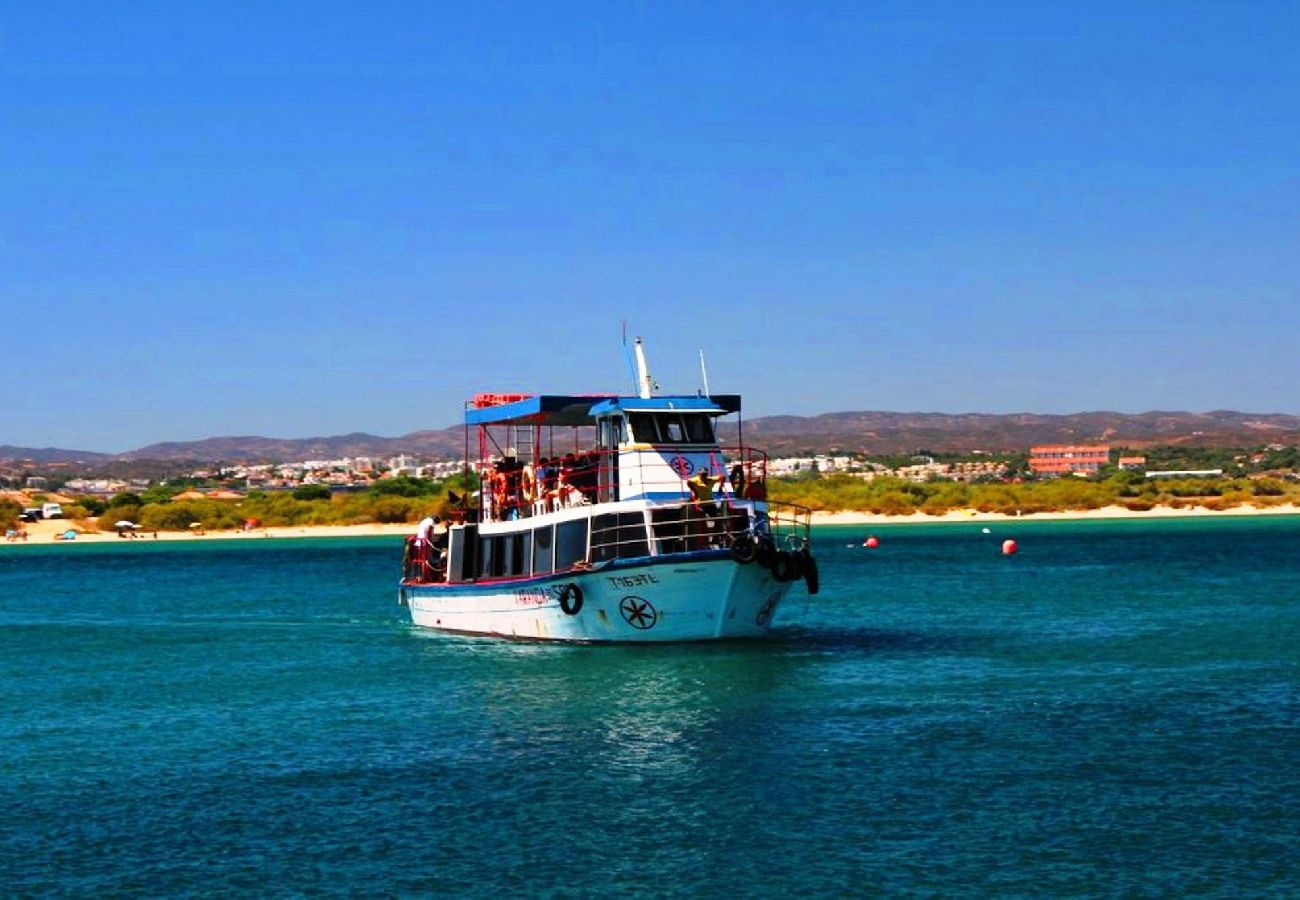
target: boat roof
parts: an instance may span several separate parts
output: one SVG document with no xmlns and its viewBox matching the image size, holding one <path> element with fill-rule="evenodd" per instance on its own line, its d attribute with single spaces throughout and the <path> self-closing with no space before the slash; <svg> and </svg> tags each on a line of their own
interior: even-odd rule
<svg viewBox="0 0 1300 900">
<path fill-rule="evenodd" d="M 465 409 L 465 424 L 470 425 L 516 424 L 527 425 L 570 426 L 594 425 L 596 416 L 619 412 L 656 412 L 671 411 L 696 412 L 719 416 L 741 410 L 741 397 L 735 394 L 667 396 L 650 398 L 610 395 L 557 395 L 539 394 L 513 398 L 519 395 L 490 395 L 511 397 L 510 401 L 481 406 L 475 400 Z"/>
</svg>

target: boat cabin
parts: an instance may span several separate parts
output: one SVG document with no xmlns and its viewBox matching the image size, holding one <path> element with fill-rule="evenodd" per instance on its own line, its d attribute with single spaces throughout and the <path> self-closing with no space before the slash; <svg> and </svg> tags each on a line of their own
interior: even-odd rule
<svg viewBox="0 0 1300 900">
<path fill-rule="evenodd" d="M 716 420 L 741 409 L 739 395 L 643 397 L 480 394 L 465 407 L 467 458 L 472 434 L 477 436 L 478 462 L 468 466 L 479 476 L 478 502 L 463 509 L 463 521 L 449 529 L 445 560 L 436 579 L 451 582 L 530 578 L 611 561 L 726 548 L 734 535 L 751 529 L 756 518 L 766 524 L 766 455 L 741 446 L 724 450 L 718 442 Z"/>
</svg>

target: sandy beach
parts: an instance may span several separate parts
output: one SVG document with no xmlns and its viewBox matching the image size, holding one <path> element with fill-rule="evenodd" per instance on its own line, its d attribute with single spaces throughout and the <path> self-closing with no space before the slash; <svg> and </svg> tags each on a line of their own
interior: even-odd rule
<svg viewBox="0 0 1300 900">
<path fill-rule="evenodd" d="M 1109 506 L 1100 509 L 1035 513 L 1018 516 L 972 510 L 954 510 L 938 516 L 919 513 L 892 516 L 859 511 L 817 512 L 812 513 L 812 524 L 819 526 L 1010 522 L 1019 521 L 1230 517 L 1270 515 L 1300 515 L 1300 505 L 1285 504 L 1277 506 L 1259 508 L 1247 505 L 1219 511 L 1200 507 L 1156 507 L 1148 511 L 1135 511 L 1119 506 Z M 414 524 L 377 524 L 259 528 L 251 531 L 231 530 L 199 532 L 138 532 L 134 538 L 121 537 L 115 532 L 91 531 L 83 524 L 67 520 L 50 520 L 27 524 L 28 541 L 0 542 L 0 547 L 27 544 L 133 543 L 143 541 L 257 540 L 271 538 L 323 538 L 403 536 L 414 533 Z M 62 541 L 57 538 L 69 529 L 79 532 L 74 541 Z"/>
<path fill-rule="evenodd" d="M 1270 515 L 1300 515 L 1300 507 L 1292 503 L 1268 507 L 1256 507 L 1248 505 L 1219 510 L 1202 507 L 1188 507 L 1178 508 L 1158 506 L 1146 511 L 1137 511 L 1114 505 L 1096 509 L 1030 513 L 1018 516 L 998 513 L 986 513 L 971 509 L 953 510 L 938 516 L 918 512 L 906 515 L 887 515 L 853 511 L 831 512 L 813 512 L 812 525 L 865 525 L 943 523 L 1115 519 L 1232 517 Z"/>
<path fill-rule="evenodd" d="M 258 540 L 269 538 L 323 538 L 346 537 L 399 536 L 414 534 L 415 524 L 377 524 L 256 528 L 250 531 L 228 530 L 199 532 L 151 531 L 137 532 L 135 537 L 121 537 L 115 532 L 91 531 L 84 525 L 64 518 L 23 524 L 28 535 L 27 544 L 77 543 L 119 543 L 123 544 L 155 541 Z M 74 541 L 62 541 L 55 538 L 69 529 L 76 530 L 78 534 Z M 0 547 L 14 545 L 7 542 L 0 542 Z"/>
</svg>

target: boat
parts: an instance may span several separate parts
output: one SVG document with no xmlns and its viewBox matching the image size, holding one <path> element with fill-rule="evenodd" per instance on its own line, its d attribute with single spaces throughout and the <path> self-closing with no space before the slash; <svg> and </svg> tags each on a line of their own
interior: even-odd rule
<svg viewBox="0 0 1300 900">
<path fill-rule="evenodd" d="M 464 406 L 466 471 L 477 476 L 478 488 L 453 500 L 449 523 L 435 533 L 408 538 L 398 598 L 416 626 L 444 632 L 558 642 L 668 642 L 765 636 L 792 585 L 802 581 L 810 595 L 819 591 L 817 564 L 810 550 L 810 510 L 767 499 L 767 454 L 744 445 L 739 394 L 656 395 L 640 337 L 634 345 L 636 390 L 633 395 L 478 394 Z M 734 414 L 739 447 L 719 446 L 717 421 Z"/>
</svg>

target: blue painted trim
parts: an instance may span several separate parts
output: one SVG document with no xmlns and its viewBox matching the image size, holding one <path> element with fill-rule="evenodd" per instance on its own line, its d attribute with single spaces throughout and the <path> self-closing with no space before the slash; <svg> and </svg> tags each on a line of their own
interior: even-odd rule
<svg viewBox="0 0 1300 900">
<path fill-rule="evenodd" d="M 577 395 L 553 395 L 537 394 L 512 403 L 482 408 L 466 408 L 464 415 L 465 425 L 520 424 L 534 424 L 560 426 L 594 425 L 594 416 L 618 412 L 678 410 L 721 415 L 739 411 L 741 407 L 740 395 L 680 396 L 652 398 L 622 397 L 605 394 Z"/>
<path fill-rule="evenodd" d="M 606 415 L 616 412 L 647 412 L 670 411 L 704 412 L 715 415 L 725 415 L 728 409 L 714 402 L 713 398 L 702 396 L 671 396 L 652 398 L 618 397 L 603 401 L 594 405 L 591 409 L 592 416 Z M 736 407 L 740 399 L 736 396 Z"/>
<path fill-rule="evenodd" d="M 579 395 L 546 395 L 538 394 L 512 403 L 482 408 L 466 408 L 464 422 L 468 425 L 480 425 L 520 423 L 565 426 L 574 426 L 594 424 L 590 414 L 591 405 L 612 398 L 607 394 Z"/>
</svg>

